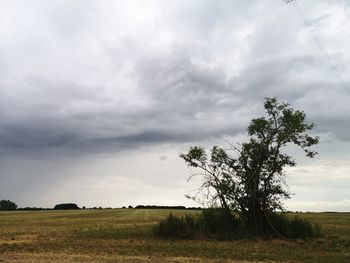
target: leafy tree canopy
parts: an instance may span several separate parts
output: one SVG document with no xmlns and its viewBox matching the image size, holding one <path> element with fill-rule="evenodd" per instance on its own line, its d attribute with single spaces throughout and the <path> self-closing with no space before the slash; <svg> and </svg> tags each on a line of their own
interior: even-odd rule
<svg viewBox="0 0 350 263">
<path fill-rule="evenodd" d="M 71 210 L 80 209 L 77 204 L 73 203 L 61 203 L 63 204 L 59 204 L 55 205 L 54 209 L 57 210 Z"/>
<path fill-rule="evenodd" d="M 10 211 L 15 210 L 17 209 L 17 205 L 13 202 L 9 200 L 1 200 L 0 203 L 0 211 Z"/>
<path fill-rule="evenodd" d="M 231 145 L 231 150 L 226 150 L 217 146 L 212 147 L 208 154 L 203 147 L 193 146 L 187 153 L 179 155 L 190 166 L 201 170 L 200 174 L 204 179 L 199 192 L 205 195 L 212 204 L 219 203 L 229 214 L 233 211 L 237 212 L 245 223 L 257 231 L 265 224 L 269 223 L 269 215 L 277 210 L 283 210 L 283 200 L 290 198 L 290 194 L 286 188 L 284 168 L 297 165 L 294 158 L 282 150 L 288 145 L 296 145 L 304 151 L 307 157 L 313 158 L 317 153 L 309 148 L 319 142 L 319 138 L 310 136 L 307 132 L 314 128 L 315 124 L 306 122 L 304 111 L 295 110 L 287 103 L 280 102 L 275 98 L 266 98 L 264 104 L 267 116 L 251 120 L 247 130 L 250 139 L 238 146 Z"/>
</svg>

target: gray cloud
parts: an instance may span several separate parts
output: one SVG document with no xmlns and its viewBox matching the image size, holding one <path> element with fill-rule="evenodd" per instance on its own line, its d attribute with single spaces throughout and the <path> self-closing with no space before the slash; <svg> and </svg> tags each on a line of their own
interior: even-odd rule
<svg viewBox="0 0 350 263">
<path fill-rule="evenodd" d="M 348 33 L 349 24 L 344 10 L 329 2 L 311 1 L 300 3 L 313 28 L 312 32 L 308 31 L 292 5 L 277 2 L 225 1 L 215 2 L 209 1 L 130 1 L 126 2 L 70 1 L 29 1 L 25 3 L 13 1 L 4 4 L 0 18 L 0 48 L 2 56 L 0 63 L 0 157 L 21 160 L 28 158 L 51 158 L 107 154 L 129 155 L 132 151 L 149 151 L 158 147 L 184 147 L 199 142 L 203 144 L 229 136 L 241 136 L 251 119 L 263 114 L 262 102 L 265 96 L 275 96 L 306 112 L 309 120 L 317 124 L 317 133 L 327 140 L 326 148 L 330 150 L 336 141 L 349 142 L 349 116 L 350 58 L 348 48 L 350 41 Z M 4 182 L 18 170 L 7 166 Z M 319 38 L 327 52 L 321 52 L 315 42 L 315 36 Z M 58 181 L 59 175 L 46 167 L 41 168 Z M 157 156 L 171 156 L 162 150 Z M 26 168 L 17 172 L 22 175 Z"/>
<path fill-rule="evenodd" d="M 0 133 L 0 144 L 6 148 L 23 149 L 38 148 L 41 152 L 44 148 L 61 147 L 98 151 L 107 149 L 106 145 L 119 144 L 115 149 L 122 149 L 152 143 L 169 143 L 185 142 L 241 133 L 247 125 L 250 118 L 261 115 L 261 102 L 265 96 L 276 96 L 306 111 L 313 121 L 318 124 L 320 132 L 332 132 L 338 139 L 347 140 L 348 123 L 346 114 L 339 117 L 338 113 L 348 111 L 348 105 L 341 103 L 334 105 L 334 100 L 341 101 L 347 95 L 335 80 L 331 81 L 311 78 L 305 83 L 300 80 L 305 77 L 305 72 L 323 71 L 328 75 L 332 74 L 331 69 L 321 66 L 322 58 L 308 55 L 302 56 L 284 56 L 270 57 L 247 66 L 239 75 L 230 78 L 219 68 L 211 69 L 192 61 L 188 55 L 175 49 L 176 57 L 147 55 L 134 59 L 131 78 L 142 98 L 141 102 L 124 100 L 116 90 L 108 91 L 108 87 L 86 87 L 72 83 L 53 83 L 48 80 L 30 77 L 24 80 L 21 88 L 27 89 L 25 97 L 17 97 L 10 95 L 3 105 Z M 111 99 L 105 97 L 110 93 Z"/>
</svg>

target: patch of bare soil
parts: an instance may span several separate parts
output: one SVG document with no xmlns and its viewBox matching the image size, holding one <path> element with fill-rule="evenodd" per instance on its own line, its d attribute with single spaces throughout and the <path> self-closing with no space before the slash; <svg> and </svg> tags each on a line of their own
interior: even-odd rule
<svg viewBox="0 0 350 263">
<path fill-rule="evenodd" d="M 24 235 L 19 235 L 11 237 L 1 237 L 0 240 L 0 245 L 5 244 L 16 244 L 25 243 L 29 243 L 33 242 L 37 240 L 37 235 L 31 234 L 22 234 Z"/>
</svg>

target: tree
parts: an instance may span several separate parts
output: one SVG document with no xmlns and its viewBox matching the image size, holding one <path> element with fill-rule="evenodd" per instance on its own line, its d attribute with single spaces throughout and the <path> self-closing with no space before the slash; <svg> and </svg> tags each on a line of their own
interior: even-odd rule
<svg viewBox="0 0 350 263">
<path fill-rule="evenodd" d="M 12 211 L 17 209 L 17 205 L 13 202 L 9 200 L 1 200 L 0 203 L 0 211 Z"/>
<path fill-rule="evenodd" d="M 290 198 L 290 194 L 286 188 L 284 168 L 290 166 L 295 166 L 296 162 L 291 156 L 283 152 L 286 146 L 293 144 L 303 149 L 307 157 L 313 158 L 317 153 L 309 148 L 318 143 L 320 138 L 310 136 L 307 132 L 313 129 L 315 125 L 306 123 L 304 112 L 292 109 L 288 103 L 279 103 L 276 98 L 265 98 L 264 107 L 268 116 L 251 120 L 248 130 L 249 141 L 237 146 L 232 145 L 231 149 L 236 155 L 229 154 L 229 150 L 214 146 L 208 156 L 204 148 L 196 146 L 191 148 L 188 153 L 180 155 L 190 167 L 198 168 L 202 171 L 203 183 L 199 189 L 201 193 L 205 194 L 212 203 L 219 203 L 228 213 L 237 212 L 244 223 L 254 232 L 258 232 L 268 224 L 271 225 L 269 218 L 276 210 L 283 210 L 283 200 Z"/>
<path fill-rule="evenodd" d="M 55 205 L 54 210 L 73 210 L 80 209 L 77 204 L 73 203 L 62 203 L 64 204 L 59 204 Z"/>
</svg>

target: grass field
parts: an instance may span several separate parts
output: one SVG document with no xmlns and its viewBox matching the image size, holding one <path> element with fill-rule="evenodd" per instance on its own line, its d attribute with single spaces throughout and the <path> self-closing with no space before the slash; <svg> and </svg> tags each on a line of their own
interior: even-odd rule
<svg viewBox="0 0 350 263">
<path fill-rule="evenodd" d="M 169 214 L 170 210 L 126 209 L 115 209 L 112 210 L 43 211 L 31 212 L 26 211 L 6 212 L 0 212 L 0 262 L 329 262 L 346 263 L 350 262 L 350 213 L 303 213 L 298 216 L 323 224 L 324 237 L 310 240 L 296 240 L 292 241 L 280 240 L 245 240 L 223 241 L 195 240 L 170 240 L 154 239 L 151 226 Z M 184 210 L 172 210 L 177 215 L 182 215 L 186 213 L 198 213 L 198 211 Z"/>
</svg>

